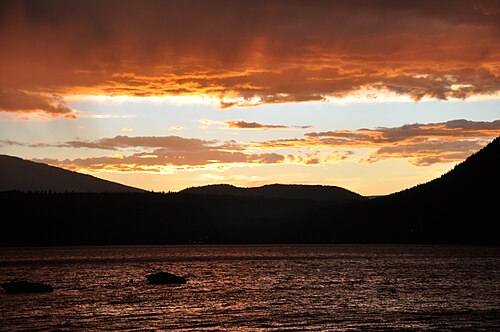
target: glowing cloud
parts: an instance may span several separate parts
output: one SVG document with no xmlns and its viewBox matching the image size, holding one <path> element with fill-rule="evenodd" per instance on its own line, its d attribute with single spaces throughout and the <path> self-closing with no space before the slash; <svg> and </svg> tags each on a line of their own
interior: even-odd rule
<svg viewBox="0 0 500 332">
<path fill-rule="evenodd" d="M 276 129 L 286 129 L 290 128 L 290 127 L 282 125 L 276 125 L 260 124 L 256 122 L 249 122 L 242 120 L 237 120 L 235 121 L 224 121 L 225 125 L 229 128 L 236 129 L 259 129 L 263 130 Z"/>
<path fill-rule="evenodd" d="M 139 137 L 118 136 L 111 138 L 104 138 L 94 142 L 72 141 L 53 146 L 80 148 L 91 148 L 109 150 L 125 150 L 131 148 L 135 149 L 140 148 L 146 151 L 126 156 L 112 154 L 107 157 L 81 158 L 71 160 L 37 159 L 37 161 L 51 164 L 74 170 L 129 172 L 133 171 L 146 172 L 160 172 L 169 171 L 181 167 L 197 167 L 211 165 L 219 165 L 240 163 L 247 164 L 271 164 L 284 162 L 285 157 L 275 153 L 263 153 L 259 154 L 242 152 L 240 147 L 234 142 L 229 141 L 224 144 L 217 144 L 217 142 L 197 139 L 187 139 L 176 136 L 154 137 Z"/>
<path fill-rule="evenodd" d="M 43 114 L 52 117 L 63 117 L 72 119 L 76 118 L 76 112 L 67 107 L 60 96 L 43 93 L 35 93 L 19 90 L 10 90 L 6 89 L 4 90 L 0 90 L 0 112 L 10 112 L 26 114 L 32 113 Z"/>
<path fill-rule="evenodd" d="M 204 96 L 217 99 L 221 108 L 262 104 L 341 99 L 362 90 L 376 96 L 387 92 L 417 100 L 424 98 L 442 99 L 487 96 L 498 99 L 500 88 L 500 44 L 498 40 L 500 29 L 500 7 L 497 1 L 441 0 L 437 6 L 435 1 L 425 0 L 416 2 L 395 0 L 379 1 L 350 0 L 309 2 L 271 1 L 163 1 L 155 0 L 91 1 L 3 1 L 0 6 L 0 94 L 0 109 L 4 112 L 31 112 L 36 110 L 50 116 L 75 116 L 72 110 L 59 101 L 66 95 L 141 96 Z"/>
<path fill-rule="evenodd" d="M 418 166 L 425 166 L 437 163 L 461 161 L 485 145 L 494 138 L 500 135 L 500 120 L 489 122 L 478 122 L 463 120 L 453 120 L 442 123 L 420 124 L 405 125 L 401 127 L 351 130 L 342 130 L 323 132 L 313 132 L 305 134 L 303 139 L 287 139 L 262 142 L 257 142 L 251 145 L 255 148 L 277 150 L 296 148 L 375 149 L 366 162 L 374 162 L 389 158 L 409 158 L 410 162 Z"/>
<path fill-rule="evenodd" d="M 175 169 L 225 167 L 229 165 L 272 164 L 290 164 L 321 165 L 349 160 L 364 163 L 372 163 L 391 158 L 402 158 L 407 159 L 416 166 L 426 166 L 438 163 L 460 162 L 478 150 L 500 134 L 500 120 L 489 122 L 478 122 L 462 120 L 454 120 L 441 123 L 419 124 L 405 125 L 401 127 L 333 131 L 305 134 L 302 139 L 287 139 L 257 142 L 246 142 L 205 140 L 172 136 L 118 136 L 91 141 L 70 141 L 56 144 L 42 143 L 29 144 L 8 140 L 0 140 L 0 145 L 6 146 L 53 147 L 81 149 L 100 149 L 114 152 L 105 157 L 82 158 L 61 160 L 51 159 L 36 160 L 74 170 L 101 171 L 109 170 L 123 172 L 139 171 L 156 172 L 171 172 Z M 370 150 L 367 158 L 361 158 L 357 150 Z"/>
</svg>

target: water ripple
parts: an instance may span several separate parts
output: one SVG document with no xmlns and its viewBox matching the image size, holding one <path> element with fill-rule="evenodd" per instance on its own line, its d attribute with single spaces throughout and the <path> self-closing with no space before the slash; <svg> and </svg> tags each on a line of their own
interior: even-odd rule
<svg viewBox="0 0 500 332">
<path fill-rule="evenodd" d="M 149 247 L 36 248 L 0 248 L 0 282 L 16 278 L 25 278 L 49 283 L 55 286 L 55 292 L 50 294 L 0 295 L 0 331 L 140 330 L 219 331 L 380 331 L 460 330 L 500 331 L 500 249 L 484 247 L 380 246 L 199 246 Z M 158 270 L 166 270 L 176 274 L 188 276 L 188 284 L 172 286 L 149 285 L 143 276 Z"/>
</svg>

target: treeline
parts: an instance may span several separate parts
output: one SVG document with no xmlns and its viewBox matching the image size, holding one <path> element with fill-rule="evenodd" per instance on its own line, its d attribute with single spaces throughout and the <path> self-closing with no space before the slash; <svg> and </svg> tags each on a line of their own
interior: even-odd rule
<svg viewBox="0 0 500 332">
<path fill-rule="evenodd" d="M 159 244 L 204 243 L 292 242 L 301 242 L 300 235 L 295 233 L 293 224 L 307 217 L 304 213 L 320 207 L 321 203 L 310 201 L 291 201 L 280 199 L 270 199 L 201 195 L 146 193 L 41 193 L 3 192 L 0 196 L 3 206 L 0 239 L 2 245 L 53 245 L 106 244 Z"/>
<path fill-rule="evenodd" d="M 115 244 L 171 244 L 218 243 L 456 243 L 489 244 L 500 243 L 495 231 L 498 217 L 495 195 L 432 195 L 414 191 L 365 201 L 337 203 L 323 201 L 206 195 L 146 193 L 38 193 L 4 192 L 0 193 L 3 208 L 0 235 L 0 244 L 5 246 L 22 245 L 92 245 Z"/>
</svg>

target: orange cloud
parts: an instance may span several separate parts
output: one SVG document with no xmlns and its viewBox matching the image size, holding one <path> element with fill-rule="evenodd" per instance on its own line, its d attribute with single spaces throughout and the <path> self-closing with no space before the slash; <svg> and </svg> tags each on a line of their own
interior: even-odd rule
<svg viewBox="0 0 500 332">
<path fill-rule="evenodd" d="M 249 122 L 242 120 L 237 120 L 235 121 L 226 121 L 224 122 L 228 128 L 239 129 L 260 129 L 264 130 L 275 129 L 286 129 L 290 128 L 290 127 L 282 125 L 276 125 L 260 124 L 256 122 Z"/>
<path fill-rule="evenodd" d="M 210 148 L 217 148 L 216 143 L 218 141 L 210 140 L 212 141 L 207 140 L 183 138 L 178 136 L 139 136 L 133 137 L 121 135 L 110 138 L 104 138 L 94 141 L 69 141 L 62 144 L 62 146 L 77 148 L 90 148 L 110 150 L 133 148 L 139 147 L 142 148 L 160 148 L 172 151 L 201 151 Z"/>
<path fill-rule="evenodd" d="M 317 151 L 311 153 L 307 153 L 304 155 L 288 155 L 286 160 L 292 163 L 302 164 L 309 165 L 315 165 L 331 163 L 335 163 L 341 161 L 346 160 L 355 153 L 346 149 L 342 151 L 331 151 L 326 154 L 321 154 Z"/>
<path fill-rule="evenodd" d="M 55 117 L 76 118 L 76 112 L 67 107 L 59 96 L 36 93 L 30 93 L 25 91 L 13 90 L 0 90 L 0 112 L 31 113 L 40 113 Z"/>
<path fill-rule="evenodd" d="M 389 143 L 398 143 L 411 140 L 426 139 L 454 140 L 461 139 L 494 138 L 500 134 L 500 120 L 496 120 L 491 122 L 473 121 L 460 119 L 448 121 L 443 123 L 417 124 L 410 124 L 399 127 L 389 128 L 382 127 L 374 129 L 359 129 L 355 131 L 341 130 L 316 133 L 308 133 L 304 135 L 310 139 L 319 139 L 329 144 L 364 147 L 365 146 L 385 145 Z"/>
<path fill-rule="evenodd" d="M 105 157 L 60 160 L 46 159 L 39 161 L 75 170 L 86 170 L 141 171 L 156 172 L 187 168 L 216 167 L 233 164 L 298 164 L 313 165 L 331 163 L 347 160 L 372 163 L 391 158 L 404 158 L 416 166 L 425 166 L 437 163 L 459 162 L 480 149 L 495 137 L 500 136 L 500 120 L 488 122 L 460 120 L 453 120 L 447 122 L 423 124 L 413 124 L 390 128 L 327 131 L 306 133 L 301 139 L 287 139 L 256 142 L 242 142 L 230 141 L 222 142 L 174 136 L 118 136 L 91 141 L 71 141 L 54 144 L 44 142 L 32 144 L 17 142 L 9 140 L 0 140 L 0 145 L 38 147 L 53 147 L 99 149 L 114 152 Z M 361 159 L 356 149 L 368 149 L 368 157 Z"/>
<path fill-rule="evenodd" d="M 255 122 L 250 122 L 242 120 L 229 121 L 229 120 L 224 122 L 224 123 L 228 128 L 235 129 L 259 129 L 263 130 L 284 129 L 310 129 L 314 127 L 309 125 L 299 126 L 294 126 L 276 125 L 262 124 Z"/>
<path fill-rule="evenodd" d="M 416 142 L 398 145 L 382 147 L 371 154 L 367 161 L 371 163 L 390 158 L 409 158 L 410 162 L 417 166 L 427 166 L 438 163 L 458 162 L 464 160 L 472 154 L 482 148 L 487 143 L 483 141 L 458 140 L 456 141 L 440 141 L 429 140 L 421 142 Z"/>
<path fill-rule="evenodd" d="M 415 2 L 394 0 L 380 1 L 348 0 L 311 2 L 269 1 L 260 0 L 241 2 L 227 0 L 208 2 L 191 0 L 181 1 L 146 0 L 142 1 L 92 1 L 20 0 L 2 2 L 0 6 L 0 91 L 24 91 L 33 96 L 64 96 L 71 94 L 152 96 L 165 95 L 209 95 L 219 99 L 222 107 L 305 101 L 320 101 L 332 97 L 342 98 L 360 89 L 368 89 L 375 94 L 385 91 L 408 96 L 417 101 L 425 97 L 438 99 L 461 98 L 486 94 L 499 94 L 500 88 L 500 13 L 498 1 L 441 0 L 438 6 L 435 1 L 426 0 Z M 39 100 L 37 108 L 50 115 L 65 116 L 72 113 L 66 109 L 54 107 L 54 97 L 50 97 L 44 101 Z M 21 97 L 6 102 L 1 98 L 0 109 L 11 112 L 25 111 Z"/>
<path fill-rule="evenodd" d="M 453 120 L 442 123 L 420 124 L 405 125 L 400 127 L 350 130 L 341 130 L 315 133 L 315 132 L 305 134 L 303 139 L 287 139 L 253 143 L 255 148 L 276 150 L 307 147 L 312 148 L 321 148 L 376 149 L 366 161 L 374 162 L 389 158 L 408 158 L 414 165 L 423 166 L 437 163 L 461 161 L 485 145 L 494 138 L 500 135 L 500 120 L 489 122 L 479 122 L 463 120 Z"/>
<path fill-rule="evenodd" d="M 264 153 L 258 154 L 241 152 L 242 148 L 234 142 L 230 141 L 223 144 L 217 144 L 217 142 L 197 139 L 187 139 L 176 136 L 154 137 L 139 137 L 118 136 L 111 138 L 104 138 L 93 142 L 73 141 L 55 145 L 59 147 L 91 148 L 111 150 L 141 149 L 145 152 L 135 153 L 129 156 L 120 155 L 120 158 L 116 158 L 115 154 L 106 157 L 86 158 L 80 158 L 71 160 L 37 159 L 37 161 L 51 164 L 74 170 L 82 170 L 99 171 L 106 170 L 126 172 L 131 171 L 139 171 L 158 172 L 181 167 L 197 167 L 211 165 L 239 163 L 255 164 L 272 164 L 284 162 L 285 157 L 275 153 Z"/>
</svg>

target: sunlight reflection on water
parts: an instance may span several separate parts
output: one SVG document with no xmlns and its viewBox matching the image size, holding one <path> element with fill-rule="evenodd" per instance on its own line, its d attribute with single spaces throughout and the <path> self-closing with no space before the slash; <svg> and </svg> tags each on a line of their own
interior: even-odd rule
<svg viewBox="0 0 500 332">
<path fill-rule="evenodd" d="M 22 278 L 50 283 L 57 289 L 51 294 L 0 295 L 0 329 L 92 330 L 135 329 L 194 331 L 220 330 L 239 331 L 411 330 L 447 329 L 472 330 L 497 330 L 500 326 L 500 248 L 425 246 L 165 246 L 161 247 L 0 248 L 0 281 Z M 143 276 L 160 270 L 188 276 L 188 284 L 171 286 L 149 285 Z"/>
</svg>

